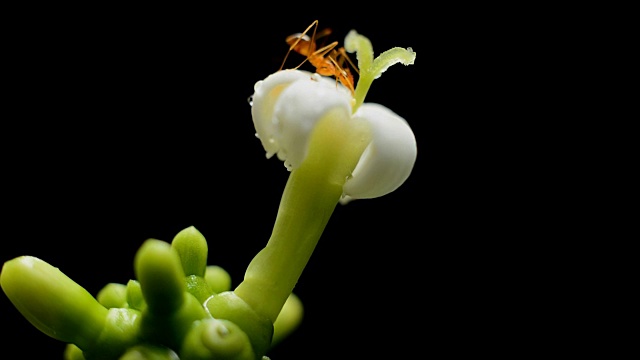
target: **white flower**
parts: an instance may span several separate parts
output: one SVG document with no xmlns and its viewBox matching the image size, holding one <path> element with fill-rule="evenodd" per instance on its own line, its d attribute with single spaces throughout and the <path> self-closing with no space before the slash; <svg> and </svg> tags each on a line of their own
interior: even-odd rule
<svg viewBox="0 0 640 360">
<path fill-rule="evenodd" d="M 344 184 L 341 202 L 345 203 L 352 199 L 375 198 L 392 192 L 405 182 L 413 168 L 417 154 L 416 140 L 412 131 L 407 122 L 401 117 L 382 105 L 373 103 L 364 103 L 353 113 L 354 98 L 350 92 L 333 79 L 299 70 L 285 70 L 279 71 L 256 83 L 252 100 L 252 115 L 256 133 L 266 151 L 267 159 L 275 154 L 291 172 L 303 163 L 308 153 L 310 136 L 319 120 L 329 111 L 343 118 L 345 122 L 361 119 L 368 123 L 372 137 L 351 175 Z"/>
</svg>

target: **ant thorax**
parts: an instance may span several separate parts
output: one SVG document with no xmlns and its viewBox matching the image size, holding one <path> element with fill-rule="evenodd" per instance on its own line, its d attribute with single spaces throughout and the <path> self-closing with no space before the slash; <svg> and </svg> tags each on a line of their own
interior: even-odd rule
<svg viewBox="0 0 640 360">
<path fill-rule="evenodd" d="M 316 19 L 304 32 L 294 34 L 287 37 L 285 41 L 290 47 L 286 55 L 280 68 L 282 70 L 289 55 L 293 51 L 301 55 L 305 56 L 305 59 L 293 69 L 297 69 L 307 62 L 311 64 L 316 69 L 316 73 L 325 76 L 334 76 L 337 83 L 340 83 L 348 89 L 353 95 L 355 92 L 355 84 L 354 77 L 349 68 L 350 65 L 358 74 L 358 69 L 348 56 L 343 46 L 337 49 L 338 41 L 319 47 L 316 42 L 318 38 L 325 37 L 331 33 L 331 29 L 325 29 L 316 33 L 318 22 Z M 311 37 L 306 34 L 313 28 Z"/>
</svg>

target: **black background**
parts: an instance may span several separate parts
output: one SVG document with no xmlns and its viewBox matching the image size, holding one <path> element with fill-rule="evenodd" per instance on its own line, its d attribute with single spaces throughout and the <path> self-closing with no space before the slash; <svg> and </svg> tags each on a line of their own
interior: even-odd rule
<svg viewBox="0 0 640 360">
<path fill-rule="evenodd" d="M 495 107 L 491 93 L 496 81 L 510 84 L 511 76 L 498 77 L 480 64 L 508 63 L 504 57 L 484 59 L 496 44 L 490 22 L 481 30 L 466 23 L 474 9 L 467 9 L 462 20 L 458 9 L 381 9 L 370 14 L 332 4 L 321 13 L 315 4 L 299 4 L 292 8 L 257 9 L 248 3 L 234 5 L 240 9 L 167 7 L 129 8 L 17 9 L 13 14 L 13 26 L 5 35 L 3 60 L 8 61 L 3 128 L 3 206 L 0 262 L 25 254 L 38 257 L 57 267 L 94 295 L 108 282 L 124 283 L 134 277 L 132 263 L 136 250 L 148 237 L 170 241 L 177 232 L 193 224 L 209 242 L 209 262 L 226 268 L 237 286 L 251 258 L 267 243 L 288 173 L 280 161 L 266 158 L 254 131 L 247 99 L 253 92 L 253 85 L 278 69 L 287 50 L 285 36 L 305 29 L 314 19 L 333 30 L 331 38 L 341 42 L 351 28 L 371 39 L 376 54 L 393 47 L 412 47 L 417 54 L 414 66 L 395 65 L 374 82 L 366 101 L 382 103 L 406 119 L 413 128 L 418 144 L 418 157 L 413 173 L 402 187 L 385 197 L 338 206 L 295 290 L 305 305 L 305 318 L 299 330 L 269 353 L 273 360 L 329 358 L 373 358 L 387 352 L 406 359 L 412 354 L 448 351 L 451 355 L 480 348 L 498 349 L 509 332 L 528 312 L 506 316 L 521 293 L 508 291 L 529 272 L 513 275 L 518 257 L 502 258 L 502 251 L 525 257 L 523 245 L 512 243 L 520 217 L 512 212 L 518 197 L 511 187 L 524 174 L 511 171 L 496 178 L 491 155 L 506 149 L 474 137 L 498 127 L 497 122 L 479 120 L 511 115 L 510 107 Z M 18 313 L 5 296 L 0 296 L 0 316 L 5 332 L 1 341 L 8 346 L 25 341 L 28 358 L 60 359 L 65 345 L 40 333 Z M 529 237 L 537 230 L 524 227 L 517 234 Z"/>
</svg>

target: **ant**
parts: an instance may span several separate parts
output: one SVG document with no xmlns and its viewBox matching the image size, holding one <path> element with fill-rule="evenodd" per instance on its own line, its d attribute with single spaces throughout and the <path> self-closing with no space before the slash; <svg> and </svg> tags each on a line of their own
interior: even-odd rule
<svg viewBox="0 0 640 360">
<path fill-rule="evenodd" d="M 336 48 L 338 41 L 335 41 L 330 44 L 317 49 L 316 40 L 331 34 L 331 29 L 328 28 L 316 33 L 318 25 L 318 20 L 315 20 L 304 32 L 291 35 L 287 37 L 285 41 L 290 45 L 289 51 L 287 53 L 280 68 L 281 71 L 289 55 L 292 50 L 306 57 L 304 61 L 293 69 L 297 69 L 307 61 L 315 67 L 318 74 L 325 76 L 336 76 L 336 81 L 341 83 L 350 90 L 353 95 L 354 92 L 354 79 L 352 74 L 348 67 L 343 66 L 345 58 L 358 74 L 360 73 L 345 51 L 344 47 Z M 313 30 L 311 38 L 306 35 L 313 26 Z"/>
</svg>

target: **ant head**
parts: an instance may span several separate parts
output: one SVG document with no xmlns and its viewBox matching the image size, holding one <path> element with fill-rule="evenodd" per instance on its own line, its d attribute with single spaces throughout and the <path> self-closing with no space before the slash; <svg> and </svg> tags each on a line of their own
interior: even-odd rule
<svg viewBox="0 0 640 360">
<path fill-rule="evenodd" d="M 301 42 L 306 43 L 311 41 L 311 39 L 308 35 L 301 33 L 297 33 L 291 35 L 286 38 L 286 42 L 288 45 L 292 45 L 297 42 L 299 43 Z"/>
</svg>

